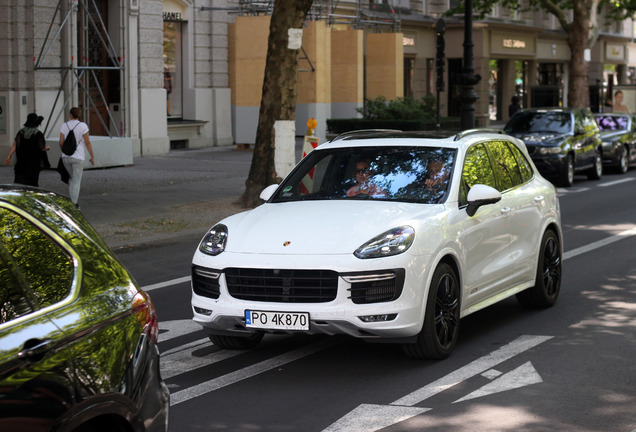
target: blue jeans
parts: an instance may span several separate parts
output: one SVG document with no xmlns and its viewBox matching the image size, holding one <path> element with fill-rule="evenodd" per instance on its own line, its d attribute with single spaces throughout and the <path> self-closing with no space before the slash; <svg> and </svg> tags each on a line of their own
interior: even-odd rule
<svg viewBox="0 0 636 432">
<path fill-rule="evenodd" d="M 77 205 L 79 196 L 81 182 L 83 171 L 83 167 L 84 161 L 76 158 L 70 157 L 63 157 L 62 161 L 70 176 L 69 183 L 69 193 L 71 201 Z"/>
</svg>

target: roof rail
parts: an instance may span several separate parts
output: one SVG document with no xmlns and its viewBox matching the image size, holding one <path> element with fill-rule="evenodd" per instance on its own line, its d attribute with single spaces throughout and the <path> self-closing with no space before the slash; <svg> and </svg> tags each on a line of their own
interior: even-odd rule
<svg viewBox="0 0 636 432">
<path fill-rule="evenodd" d="M 473 128 L 475 129 L 470 129 L 463 131 L 459 133 L 455 136 L 454 141 L 460 140 L 461 139 L 467 136 L 478 133 L 489 133 L 502 134 L 506 134 L 506 133 L 503 129 L 487 128 Z"/>
<path fill-rule="evenodd" d="M 345 132 L 337 136 L 329 141 L 332 142 L 351 137 L 354 137 L 358 135 L 366 135 L 376 133 L 392 133 L 399 132 L 397 133 L 403 132 L 402 130 L 392 129 L 363 129 L 361 130 L 357 130 Z"/>
</svg>

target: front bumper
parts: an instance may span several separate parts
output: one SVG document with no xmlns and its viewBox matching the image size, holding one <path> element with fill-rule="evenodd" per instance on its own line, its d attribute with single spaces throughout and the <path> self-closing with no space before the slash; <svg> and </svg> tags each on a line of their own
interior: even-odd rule
<svg viewBox="0 0 636 432">
<path fill-rule="evenodd" d="M 530 155 L 537 169 L 541 175 L 547 178 L 559 177 L 565 168 L 565 156 L 561 154 L 539 154 L 536 150 Z"/>
<path fill-rule="evenodd" d="M 422 326 L 427 282 L 426 266 L 419 263 L 420 259 L 407 253 L 388 258 L 371 260 L 360 260 L 352 256 L 285 256 L 234 254 L 225 252 L 223 261 L 213 257 L 194 256 L 193 266 L 218 273 L 218 293 L 212 294 L 195 288 L 192 295 L 193 319 L 201 325 L 208 334 L 247 336 L 258 331 L 274 333 L 293 333 L 298 331 L 256 330 L 245 326 L 245 310 L 252 310 L 276 312 L 308 312 L 310 319 L 308 334 L 344 334 L 359 338 L 372 339 L 398 339 L 407 338 L 418 334 Z M 241 268 L 278 270 L 287 269 L 304 269 L 334 271 L 337 275 L 337 288 L 332 300 L 310 303 L 298 301 L 291 303 L 280 298 L 273 297 L 274 301 L 260 301 L 239 299 L 231 295 L 228 285 L 228 277 L 225 271 L 231 263 L 241 262 Z M 353 299 L 357 280 L 350 275 L 363 275 L 363 279 L 368 282 L 376 276 L 381 278 L 392 272 L 403 274 L 398 297 L 387 300 L 387 296 L 374 297 L 378 292 L 377 286 L 370 286 L 371 292 L 361 304 Z M 381 317 L 365 323 L 362 317 Z M 381 301 L 375 302 L 376 297 Z"/>
</svg>

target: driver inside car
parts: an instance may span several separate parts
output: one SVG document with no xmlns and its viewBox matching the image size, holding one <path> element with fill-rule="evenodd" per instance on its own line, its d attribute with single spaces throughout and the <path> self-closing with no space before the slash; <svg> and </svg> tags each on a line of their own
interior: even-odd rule
<svg viewBox="0 0 636 432">
<path fill-rule="evenodd" d="M 370 167 L 370 161 L 367 159 L 362 159 L 355 162 L 354 179 L 356 184 L 347 190 L 346 195 L 348 197 L 353 197 L 358 195 L 375 196 L 383 197 L 386 196 L 386 192 L 372 181 L 371 178 L 374 174 Z"/>
</svg>

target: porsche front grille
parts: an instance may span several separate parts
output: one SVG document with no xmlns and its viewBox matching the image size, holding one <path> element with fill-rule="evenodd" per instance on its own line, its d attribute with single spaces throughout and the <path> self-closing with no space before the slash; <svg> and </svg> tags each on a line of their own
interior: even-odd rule
<svg viewBox="0 0 636 432">
<path fill-rule="evenodd" d="M 310 303 L 332 302 L 337 296 L 338 276 L 337 272 L 326 270 L 294 270 L 260 269 L 229 268 L 224 270 L 229 294 L 236 299 L 267 302 Z"/>
</svg>

